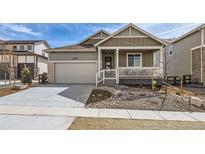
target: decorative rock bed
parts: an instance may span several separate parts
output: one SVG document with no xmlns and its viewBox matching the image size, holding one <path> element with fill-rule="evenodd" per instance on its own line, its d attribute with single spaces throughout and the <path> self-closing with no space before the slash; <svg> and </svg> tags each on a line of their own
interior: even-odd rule
<svg viewBox="0 0 205 154">
<path fill-rule="evenodd" d="M 163 101 L 164 97 L 165 96 L 163 91 L 152 91 L 151 89 L 147 88 L 134 87 L 130 87 L 123 85 L 118 85 L 114 87 L 100 87 L 92 92 L 90 97 L 86 105 L 87 108 L 101 108 L 122 109 L 143 110 L 154 110 L 158 111 L 160 108 Z M 204 112 L 205 110 L 201 107 L 195 106 L 197 105 L 190 104 L 190 100 L 189 96 L 184 96 L 182 97 L 178 95 L 173 93 L 169 93 L 166 97 L 166 100 L 161 109 L 161 110 L 168 111 L 189 111 Z M 108 98 L 107 92 L 111 93 Z M 98 95 L 93 95 L 93 93 L 97 94 Z M 107 97 L 103 96 L 106 94 Z"/>
</svg>

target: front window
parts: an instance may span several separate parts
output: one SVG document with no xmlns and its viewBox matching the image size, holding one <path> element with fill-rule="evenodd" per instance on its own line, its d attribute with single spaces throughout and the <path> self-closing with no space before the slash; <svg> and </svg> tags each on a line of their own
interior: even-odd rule
<svg viewBox="0 0 205 154">
<path fill-rule="evenodd" d="M 28 45 L 27 48 L 27 50 L 31 50 L 32 49 L 31 45 Z"/>
<path fill-rule="evenodd" d="M 127 57 L 127 66 L 130 67 L 141 67 L 142 62 L 142 58 L 141 53 L 129 53 Z"/>
<path fill-rule="evenodd" d="M 20 46 L 20 50 L 23 51 L 24 50 L 24 46 Z"/>
<path fill-rule="evenodd" d="M 17 50 L 17 46 L 13 46 L 13 51 L 16 51 Z"/>
<path fill-rule="evenodd" d="M 173 54 L 173 46 L 169 46 L 169 51 L 168 49 L 169 55 L 170 56 L 174 55 Z"/>
</svg>

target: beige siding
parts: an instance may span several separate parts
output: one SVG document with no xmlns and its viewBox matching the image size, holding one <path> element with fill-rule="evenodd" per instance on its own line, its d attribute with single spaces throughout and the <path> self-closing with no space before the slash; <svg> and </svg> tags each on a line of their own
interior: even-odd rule
<svg viewBox="0 0 205 154">
<path fill-rule="evenodd" d="M 202 79 L 204 86 L 205 84 L 205 48 L 203 48 L 202 60 L 203 70 L 202 69 L 203 75 L 203 81 Z"/>
<path fill-rule="evenodd" d="M 107 34 L 103 32 L 100 32 L 90 38 L 82 42 L 81 44 L 87 45 L 91 45 L 95 44 L 100 41 L 104 39 L 104 38 L 108 36 Z M 96 39 L 96 38 L 100 38 L 101 39 Z"/>
<path fill-rule="evenodd" d="M 127 67 L 127 53 L 142 53 L 142 67 L 152 67 L 153 65 L 153 53 L 155 52 L 151 51 L 120 51 L 119 54 L 119 67 Z"/>
<path fill-rule="evenodd" d="M 134 36 L 144 36 L 146 35 L 141 32 L 133 28 L 131 28 L 131 35 Z"/>
<path fill-rule="evenodd" d="M 54 83 L 54 63 L 50 63 L 49 61 L 48 66 L 48 75 L 49 83 Z"/>
<path fill-rule="evenodd" d="M 126 29 L 116 35 L 117 36 L 129 36 L 129 28 Z"/>
<path fill-rule="evenodd" d="M 80 52 L 71 52 L 67 53 L 69 52 L 65 53 L 61 52 L 62 53 L 49 53 L 49 60 L 52 61 L 58 61 L 65 60 L 63 61 L 70 60 L 97 60 L 97 52 L 85 52 L 87 53 L 83 52 L 84 53 Z"/>
<path fill-rule="evenodd" d="M 203 35 L 204 39 L 204 45 L 205 43 L 205 28 L 203 28 L 204 32 L 204 37 Z"/>
<path fill-rule="evenodd" d="M 173 44 L 173 55 L 171 56 L 168 55 L 168 46 L 166 50 L 167 62 L 167 71 L 168 75 L 187 75 L 191 74 L 191 48 L 198 46 L 201 44 L 201 33 L 199 30 L 191 35 Z"/>
<path fill-rule="evenodd" d="M 101 44 L 100 46 L 161 46 L 161 44 L 154 40 L 150 38 L 112 38 L 108 40 Z"/>
<path fill-rule="evenodd" d="M 95 44 L 102 40 L 103 39 L 89 39 L 82 44 L 86 44 L 85 45 Z"/>
</svg>

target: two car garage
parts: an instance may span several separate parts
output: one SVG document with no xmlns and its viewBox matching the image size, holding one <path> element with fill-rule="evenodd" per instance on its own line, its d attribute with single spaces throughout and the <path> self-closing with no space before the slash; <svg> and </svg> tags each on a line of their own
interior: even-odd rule
<svg viewBox="0 0 205 154">
<path fill-rule="evenodd" d="M 54 82 L 57 83 L 95 83 L 96 78 L 97 66 L 96 62 L 58 62 L 54 63 Z"/>
</svg>

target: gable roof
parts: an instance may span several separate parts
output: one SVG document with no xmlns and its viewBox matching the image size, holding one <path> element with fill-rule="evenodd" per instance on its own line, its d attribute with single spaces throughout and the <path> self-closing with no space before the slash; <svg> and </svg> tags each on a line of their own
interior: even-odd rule
<svg viewBox="0 0 205 154">
<path fill-rule="evenodd" d="M 166 43 L 162 40 L 151 34 L 143 30 L 135 25 L 131 23 L 127 25 L 115 32 L 111 35 L 101 41 L 100 41 L 93 46 L 97 46 L 113 37 L 114 36 L 118 34 L 124 30 L 130 27 L 131 27 L 137 30 L 146 35 L 150 37 L 158 42 L 159 42 L 164 45 L 167 45 L 167 43 Z"/>
<path fill-rule="evenodd" d="M 106 32 L 106 31 L 102 29 L 89 36 L 79 42 L 79 44 L 81 44 L 90 39 L 94 36 L 98 34 L 103 33 L 109 36 L 110 36 L 110 33 Z"/>
<path fill-rule="evenodd" d="M 205 24 L 201 24 L 201 25 L 197 27 L 189 32 L 183 35 L 171 42 L 172 43 L 178 42 L 179 41 L 187 37 L 192 34 L 205 27 Z"/>
</svg>

